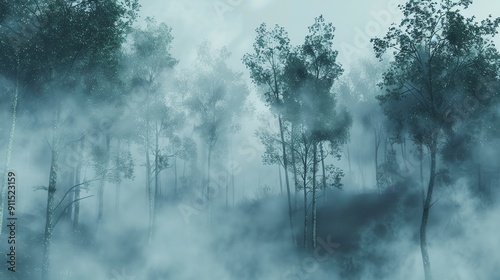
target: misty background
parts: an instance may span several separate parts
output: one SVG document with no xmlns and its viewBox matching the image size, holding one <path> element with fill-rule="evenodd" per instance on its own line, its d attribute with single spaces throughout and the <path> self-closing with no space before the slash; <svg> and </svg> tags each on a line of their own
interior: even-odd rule
<svg viewBox="0 0 500 280">
<path fill-rule="evenodd" d="M 0 279 L 427 279 L 422 264 L 420 227 L 432 160 L 424 139 L 420 144 L 411 135 L 411 128 L 401 128 L 384 111 L 376 97 L 392 87 L 379 88 L 394 53 L 388 50 L 381 61 L 375 56 L 373 38 L 384 38 L 392 22 L 398 25 L 404 17 L 397 5 L 408 3 L 402 0 L 351 1 L 209 0 L 137 1 L 95 1 L 43 1 L 25 0 L 14 3 L 0 0 L 0 103 L 2 126 L 0 130 L 0 174 L 16 173 L 16 273 L 8 270 L 7 192 L 2 192 L 3 214 L 0 242 L 2 261 Z M 427 244 L 434 279 L 496 279 L 500 273 L 499 219 L 500 174 L 497 125 L 498 121 L 498 57 L 492 54 L 488 102 L 467 103 L 467 91 L 451 98 L 454 130 L 469 132 L 439 140 L 437 176 L 427 230 Z M 272 87 L 256 81 L 251 62 L 259 26 L 264 22 L 269 32 L 277 25 L 285 29 L 292 48 L 300 46 L 319 17 L 334 27 L 331 50 L 339 51 L 330 68 L 340 67 L 321 100 L 302 96 L 310 92 L 306 81 L 298 91 L 287 111 L 272 101 Z M 317 143 L 317 160 L 312 159 L 313 146 L 297 146 L 297 170 L 292 169 L 292 155 L 283 157 L 281 143 L 293 155 L 293 121 L 302 124 L 310 121 L 333 134 Z M 500 16 L 500 5 L 492 0 L 474 1 L 462 14 L 480 21 L 489 15 Z M 284 89 L 290 90 L 308 64 L 306 59 L 284 69 Z M 82 20 L 67 20 L 59 5 L 82 12 Z M 101 3 L 121 3 L 126 9 L 92 22 L 113 5 Z M 306 150 L 310 152 L 305 175 L 298 162 Z M 280 140 L 279 115 L 283 117 L 283 136 Z M 58 169 L 52 174 L 55 153 Z M 126 20 L 117 25 L 119 14 Z M 316 172 L 313 180 L 307 172 Z M 491 41 L 500 44 L 498 36 Z"/>
</svg>

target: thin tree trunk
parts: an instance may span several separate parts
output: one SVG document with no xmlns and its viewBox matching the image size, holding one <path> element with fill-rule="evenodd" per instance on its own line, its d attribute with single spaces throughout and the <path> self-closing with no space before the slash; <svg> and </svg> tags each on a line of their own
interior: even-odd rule
<svg viewBox="0 0 500 280">
<path fill-rule="evenodd" d="M 211 161 L 212 145 L 210 142 L 208 150 L 207 169 L 207 184 L 206 188 L 207 196 L 207 205 L 208 211 L 207 224 L 210 229 L 211 225 L 211 214 L 210 195 L 210 177 Z"/>
<path fill-rule="evenodd" d="M 229 207 L 229 170 L 226 170 L 226 180 L 225 197 L 225 203 L 226 211 Z"/>
<path fill-rule="evenodd" d="M 316 249 L 317 221 L 317 201 L 316 203 L 317 198 L 317 194 L 316 190 L 317 186 L 316 182 L 317 162 L 317 144 L 313 142 L 313 155 L 312 188 L 312 247 Z"/>
<path fill-rule="evenodd" d="M 155 133 L 155 145 L 154 178 L 154 183 L 152 191 L 151 191 L 153 195 L 152 201 L 153 205 L 152 206 L 152 212 L 151 223 L 149 233 L 149 243 L 151 244 L 153 237 L 155 229 L 156 218 L 158 199 L 158 187 L 159 165 L 159 132 L 156 126 Z"/>
<path fill-rule="evenodd" d="M 120 184 L 119 171 L 115 171 L 117 172 L 117 176 L 116 180 L 117 180 L 115 185 L 116 189 L 115 194 L 115 211 L 117 214 L 119 210 L 120 192 Z M 119 138 L 117 141 L 117 149 L 116 160 L 115 162 L 117 169 L 119 165 L 119 160 L 121 149 L 121 141 Z"/>
<path fill-rule="evenodd" d="M 65 214 L 65 218 L 71 223 L 73 215 L 74 208 L 74 204 L 72 204 L 72 201 L 74 201 L 75 197 L 74 191 L 72 191 L 68 196 L 68 205 L 70 205 L 70 207 L 68 207 Z M 74 186 L 75 184 L 75 168 L 71 168 L 69 171 L 69 184 L 70 186 Z"/>
<path fill-rule="evenodd" d="M 282 175 L 281 174 L 281 167 L 282 166 L 278 165 L 278 173 L 279 177 L 280 191 L 281 196 L 283 193 Z"/>
<path fill-rule="evenodd" d="M 230 145 L 231 153 L 231 163 L 232 161 L 231 168 L 231 180 L 232 198 L 232 208 L 236 207 L 235 206 L 235 190 L 234 175 L 234 171 L 235 167 L 234 162 L 233 145 L 233 138 L 231 138 L 231 147 Z"/>
<path fill-rule="evenodd" d="M 421 224 L 420 229 L 420 244 L 422 257 L 425 276 L 425 280 L 431 280 L 431 265 L 427 247 L 426 231 L 432 200 L 432 196 L 435 183 L 436 167 L 436 155 L 437 151 L 436 146 L 436 140 L 434 139 L 430 147 L 431 164 L 430 169 L 430 176 L 429 181 L 426 198 L 423 207 L 423 211 Z M 437 136 L 434 137 L 437 138 Z"/>
<path fill-rule="evenodd" d="M 352 177 L 352 173 L 351 160 L 349 148 L 349 146 L 346 142 L 346 152 L 348 163 L 349 172 L 351 177 Z"/>
<path fill-rule="evenodd" d="M 376 187 L 379 187 L 379 183 L 378 164 L 378 157 L 379 139 L 379 135 L 377 135 L 377 132 L 376 127 L 373 128 L 374 132 L 374 151 L 375 177 L 376 178 L 375 183 Z M 380 188 L 379 191 L 380 193 Z"/>
<path fill-rule="evenodd" d="M 362 167 L 361 162 L 359 155 L 358 155 L 357 159 L 357 163 L 359 171 L 359 176 L 358 178 L 360 179 L 361 183 L 363 189 L 365 189 L 365 182 L 364 171 Z"/>
<path fill-rule="evenodd" d="M 304 155 L 302 160 L 303 168 L 303 185 L 304 207 L 304 249 L 307 249 L 308 229 L 308 213 L 307 194 L 307 175 L 308 167 L 307 163 L 308 155 L 308 150 L 307 143 L 303 134 L 304 146 Z"/>
<path fill-rule="evenodd" d="M 307 177 L 305 172 L 304 175 L 303 187 L 304 203 L 304 249 L 307 249 L 307 244 L 308 244 L 307 240 L 308 234 L 308 213 L 307 194 Z M 303 169 L 306 170 L 306 168 Z"/>
<path fill-rule="evenodd" d="M 49 178 L 47 202 L 45 232 L 43 242 L 44 247 L 43 248 L 42 276 L 42 280 L 48 280 L 50 271 L 50 253 L 51 241 L 53 226 L 53 208 L 55 197 L 56 188 L 58 172 L 58 145 L 59 115 L 59 111 L 60 109 L 58 105 L 55 111 L 53 123 L 53 128 L 51 150 L 51 162 Z"/>
<path fill-rule="evenodd" d="M 184 159 L 183 161 L 183 165 L 182 176 L 180 177 L 185 178 L 186 167 L 187 163 L 187 159 Z"/>
<path fill-rule="evenodd" d="M 322 170 L 322 179 L 324 194 L 324 201 L 325 205 L 327 201 L 327 192 L 326 175 L 324 161 L 325 157 L 324 156 L 323 144 L 321 142 L 320 145 L 320 151 Z"/>
<path fill-rule="evenodd" d="M 102 222 L 103 214 L 103 199 L 105 180 L 105 175 L 101 175 L 104 177 L 99 180 L 98 195 L 98 207 L 97 224 L 99 224 Z"/>
<path fill-rule="evenodd" d="M 163 204 L 161 203 L 163 203 L 166 196 L 163 195 L 163 194 L 162 176 L 164 180 L 165 174 L 162 174 L 163 169 L 161 168 L 163 167 L 159 166 L 158 177 L 156 186 L 156 193 L 157 197 L 158 205 L 160 208 Z M 167 193 L 166 195 L 168 195 Z M 156 211 L 155 212 L 156 214 Z"/>
<path fill-rule="evenodd" d="M 406 153 L 406 142 L 404 138 L 403 138 L 402 142 L 400 144 L 401 151 L 403 160 L 404 161 L 404 165 L 407 171 L 408 167 Z"/>
<path fill-rule="evenodd" d="M 99 224 L 102 222 L 103 216 L 104 187 L 106 182 L 108 166 L 109 162 L 110 154 L 110 143 L 111 137 L 109 133 L 105 135 L 105 148 L 104 146 L 105 151 L 104 155 L 105 159 L 104 162 L 104 171 L 100 180 L 98 192 L 98 208 L 97 223 Z"/>
<path fill-rule="evenodd" d="M 297 175 L 296 159 L 295 150 L 295 126 L 292 122 L 291 128 L 292 132 L 291 133 L 291 145 L 292 161 L 294 180 L 295 191 L 294 195 L 295 211 L 299 210 L 298 209 L 298 195 L 299 191 Z"/>
<path fill-rule="evenodd" d="M 148 205 L 149 212 L 148 235 L 148 241 L 149 241 L 152 235 L 153 213 L 154 209 L 153 208 L 153 193 L 151 187 L 151 166 L 149 150 L 149 136 L 147 132 L 146 135 L 146 186 Z"/>
<path fill-rule="evenodd" d="M 420 144 L 420 159 L 419 157 L 420 165 L 420 180 L 422 196 L 422 202 L 424 202 L 425 198 L 425 188 L 424 184 L 423 169 L 423 146 L 424 145 Z"/>
<path fill-rule="evenodd" d="M 153 212 L 153 197 L 152 199 L 153 194 L 151 188 L 151 174 L 150 149 L 150 116 L 149 105 L 150 88 L 148 88 L 146 98 L 146 114 L 145 137 L 145 144 L 146 166 L 146 174 L 145 178 L 146 180 L 146 193 L 148 202 L 149 218 L 148 223 L 149 221 L 148 228 L 148 237 L 151 237 L 152 226 Z M 149 81 L 149 85 L 151 85 L 151 81 Z"/>
<path fill-rule="evenodd" d="M 178 196 L 178 183 L 177 166 L 177 157 L 174 157 L 174 163 L 173 167 L 174 173 L 174 196 L 176 200 Z"/>
<path fill-rule="evenodd" d="M 235 205 L 235 192 L 234 175 L 234 169 L 233 167 L 231 171 L 231 175 L 232 191 L 232 206 L 234 209 Z"/>
<path fill-rule="evenodd" d="M 150 149 L 146 148 L 146 195 L 148 199 L 149 203 L 149 206 L 151 206 L 151 202 L 149 201 L 151 197 L 150 180 L 152 179 L 150 178 L 151 166 L 150 159 L 149 150 Z M 150 146 L 149 145 L 149 141 L 145 141 L 147 142 L 146 147 Z"/>
<path fill-rule="evenodd" d="M 387 158 L 387 152 L 388 138 L 387 133 L 385 138 L 384 145 L 384 155 L 383 153 L 384 157 L 384 160 L 388 159 Z"/>
<path fill-rule="evenodd" d="M 292 206 L 290 188 L 288 174 L 288 163 L 287 159 L 286 152 L 284 137 L 284 130 L 282 121 L 281 116 L 278 116 L 279 123 L 280 133 L 282 148 L 283 163 L 285 171 L 285 179 L 287 191 L 288 205 L 289 211 L 290 227 L 292 236 L 292 240 L 295 247 L 297 244 L 294 231 L 294 223 L 293 219 Z"/>
<path fill-rule="evenodd" d="M 79 223 L 80 203 L 79 198 L 80 200 L 80 193 L 81 191 L 80 186 L 75 188 L 74 204 L 73 223 L 73 231 L 78 231 Z M 84 136 L 81 137 L 80 142 L 79 155 L 78 162 L 75 168 L 75 185 L 80 184 L 81 182 L 81 172 L 83 159 L 84 141 Z"/>
</svg>

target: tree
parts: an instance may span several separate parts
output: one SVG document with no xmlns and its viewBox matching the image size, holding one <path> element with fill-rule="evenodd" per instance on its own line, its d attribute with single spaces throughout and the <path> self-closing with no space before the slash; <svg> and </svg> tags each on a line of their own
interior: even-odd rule
<svg viewBox="0 0 500 280">
<path fill-rule="evenodd" d="M 81 173 L 83 162 L 84 156 L 83 158 L 83 153 L 85 146 L 84 137 L 82 137 L 75 143 L 77 158 L 76 157 L 77 162 L 74 168 L 75 168 L 74 172 L 75 176 L 74 181 L 74 186 L 82 183 L 81 177 Z M 77 187 L 75 190 L 74 197 L 75 201 L 73 213 L 73 231 L 78 231 L 79 225 L 80 204 L 78 200 L 80 199 L 81 188 Z"/>
<path fill-rule="evenodd" d="M 242 74 L 229 68 L 226 62 L 230 55 L 226 48 L 214 49 L 209 42 L 205 42 L 199 46 L 197 56 L 196 65 L 186 80 L 182 81 L 186 97 L 186 105 L 191 115 L 196 116 L 195 123 L 195 130 L 207 147 L 207 168 L 205 189 L 208 207 L 208 225 L 211 226 L 211 201 L 212 197 L 211 182 L 211 162 L 215 148 L 218 146 L 228 133 L 236 132 L 239 128 L 239 116 L 248 93 L 247 87 L 241 78 Z"/>
<path fill-rule="evenodd" d="M 81 2 L 76 5 L 73 1 L 22 1 L 13 3 L 9 9 L 16 12 L 16 21 L 9 21 L 12 25 L 6 27 L 15 35 L 19 34 L 16 23 L 26 23 L 34 30 L 28 39 L 22 43 L 22 55 L 14 56 L 7 55 L 12 51 L 12 47 L 5 47 L 6 41 L 2 39 L 2 49 L 7 51 L 3 52 L 2 63 L 8 63 L 13 56 L 20 60 L 18 65 L 22 65 L 22 72 L 15 73 L 20 83 L 26 86 L 26 92 L 23 96 L 24 100 L 37 99 L 43 104 L 52 106 L 42 106 L 39 111 L 32 113 L 49 112 L 53 115 L 52 121 L 51 160 L 49 175 L 49 183 L 47 189 L 47 204 L 42 273 L 42 279 L 50 279 L 49 272 L 50 243 L 54 225 L 53 212 L 59 165 L 60 138 L 62 131 L 62 120 L 67 115 L 69 108 L 64 107 L 67 95 L 73 94 L 78 85 L 91 76 L 92 72 L 97 69 L 103 70 L 108 77 L 112 77 L 116 63 L 116 52 L 121 46 L 124 33 L 135 18 L 138 5 L 136 1 L 127 1 L 120 3 L 113 1 L 100 2 L 90 1 Z M 88 97 L 99 99 L 99 96 L 92 96 L 92 91 L 89 87 Z M 3 39 L 11 35 L 2 32 Z"/>
<path fill-rule="evenodd" d="M 134 176 L 134 170 L 135 164 L 132 158 L 130 151 L 125 149 L 120 148 L 124 136 L 116 131 L 103 134 L 104 140 L 96 143 L 91 143 L 90 149 L 90 153 L 92 160 L 92 164 L 95 172 L 99 177 L 99 183 L 97 191 L 98 206 L 97 221 L 98 226 L 102 223 L 104 212 L 104 187 L 107 182 L 118 184 L 124 179 L 132 179 Z M 76 174 L 78 179 L 74 184 L 79 184 L 81 165 L 81 159 L 78 160 Z M 76 229 L 78 225 L 78 219 L 75 213 L 74 229 Z M 76 188 L 76 199 L 79 199 L 80 188 Z M 83 138 L 77 142 L 82 142 L 80 149 L 83 153 Z M 114 144 L 116 147 L 115 151 L 110 147 Z M 118 202 L 116 202 L 116 208 Z"/>
<path fill-rule="evenodd" d="M 146 193 L 149 207 L 149 243 L 153 237 L 157 199 L 159 190 L 158 179 L 161 170 L 165 169 L 167 165 L 167 157 L 160 150 L 160 139 L 175 130 L 180 120 L 174 109 L 166 105 L 165 85 L 163 81 L 169 70 L 173 68 L 178 62 L 170 53 L 172 39 L 171 28 L 164 23 L 158 24 L 153 18 L 146 18 L 147 26 L 145 30 L 139 29 L 134 30 L 132 34 L 131 51 L 130 55 L 133 62 L 132 73 L 132 87 L 138 91 L 142 91 L 145 97 L 136 113 L 138 113 L 137 133 L 139 142 L 143 145 L 145 154 Z"/>
<path fill-rule="evenodd" d="M 256 30 L 257 35 L 253 47 L 255 52 L 244 55 L 243 62 L 250 72 L 250 76 L 254 84 L 261 88 L 267 105 L 273 112 L 278 120 L 281 145 L 281 156 L 285 172 L 285 180 L 287 191 L 288 205 L 290 225 L 293 244 L 297 244 L 294 231 L 294 226 L 288 169 L 288 162 L 285 138 L 285 125 L 282 117 L 283 113 L 284 70 L 290 50 L 290 44 L 288 35 L 284 28 L 277 25 L 271 30 L 268 30 L 266 24 L 262 23 Z"/>
<path fill-rule="evenodd" d="M 317 207 L 317 191 L 319 184 L 326 188 L 327 175 L 324 166 L 324 160 L 326 156 L 323 149 L 323 143 L 329 143 L 331 150 L 331 154 L 339 158 L 341 146 L 346 143 L 349 136 L 349 129 L 352 123 L 350 115 L 344 110 L 337 110 L 335 95 L 332 91 L 333 84 L 343 72 L 342 68 L 336 61 L 337 51 L 333 50 L 334 27 L 332 23 L 325 23 L 323 16 L 318 16 L 315 20 L 314 24 L 309 27 L 309 34 L 305 37 L 305 41 L 296 52 L 289 55 L 285 73 L 287 74 L 284 106 L 290 106 L 289 114 L 285 115 L 292 123 L 297 124 L 302 128 L 304 142 L 308 142 L 311 148 L 312 166 L 311 175 L 312 187 L 312 246 L 316 249 Z M 319 169 L 318 165 L 321 161 L 323 173 L 322 179 L 318 181 L 316 175 Z M 333 176 L 338 178 L 344 174 L 339 171 Z"/>
<path fill-rule="evenodd" d="M 321 15 L 315 19 L 315 23 L 309 27 L 309 32 L 302 47 L 302 52 L 305 68 L 311 80 L 311 91 L 307 91 L 311 96 L 305 99 L 306 109 L 306 125 L 309 129 L 312 140 L 313 150 L 313 169 L 312 173 L 313 179 L 313 203 L 312 207 L 313 215 L 313 227 L 312 246 L 316 249 L 316 225 L 317 221 L 316 216 L 316 180 L 315 178 L 317 170 L 317 150 L 320 145 L 322 154 L 323 142 L 328 141 L 332 148 L 332 153 L 340 158 L 339 149 L 347 141 L 351 124 L 351 118 L 346 111 L 336 112 L 335 97 L 331 92 L 333 84 L 343 72 L 342 68 L 336 61 L 338 52 L 333 49 L 334 28 L 332 23 L 325 23 L 324 19 Z M 323 172 L 323 181 L 326 188 L 326 174 Z M 322 155 L 321 162 L 323 163 L 324 158 Z"/>
<path fill-rule="evenodd" d="M 21 19 L 30 17 L 28 10 L 7 1 L 0 1 L 0 47 L 3 51 L 0 55 L 0 76 L 6 79 L 6 82 L 10 84 L 13 89 L 13 94 L 11 102 L 11 123 L 7 143 L 4 171 L 1 175 L 2 181 L 0 185 L 0 225 L 1 223 L 0 234 L 2 233 L 4 226 L 4 220 L 3 216 L 7 209 L 5 204 L 7 191 L 7 177 L 10 161 L 15 133 L 19 107 L 19 100 L 28 83 L 26 80 L 26 74 L 29 70 L 26 60 L 29 55 L 28 46 L 31 39 L 36 31 L 31 21 L 24 21 Z M 9 95 L 10 91 L 8 91 L 5 98 Z"/>
<path fill-rule="evenodd" d="M 486 108 L 493 106 L 498 99 L 497 94 L 490 90 L 480 86 L 485 80 L 489 82 L 498 79 L 499 55 L 490 38 L 496 34 L 500 20 L 488 18 L 478 23 L 473 18 L 466 18 L 460 13 L 473 2 L 468 0 L 435 2 L 410 0 L 400 8 L 404 16 L 399 26 L 392 25 L 384 38 L 376 38 L 372 39 L 376 56 L 381 59 L 385 53 L 393 53 L 392 60 L 389 68 L 384 74 L 381 86 L 387 91 L 377 97 L 384 112 L 397 129 L 397 133 L 407 133 L 415 144 L 425 146 L 429 152 L 430 160 L 430 174 L 423 205 L 420 233 L 420 246 L 426 280 L 431 280 L 431 264 L 428 252 L 426 232 L 430 209 L 433 204 L 433 192 L 437 178 L 438 154 L 443 147 L 440 143 L 450 139 L 453 135 L 467 133 L 459 120 L 450 121 L 450 107 L 458 100 L 464 100 L 469 97 L 488 94 L 488 102 L 479 96 L 481 107 Z"/>
</svg>

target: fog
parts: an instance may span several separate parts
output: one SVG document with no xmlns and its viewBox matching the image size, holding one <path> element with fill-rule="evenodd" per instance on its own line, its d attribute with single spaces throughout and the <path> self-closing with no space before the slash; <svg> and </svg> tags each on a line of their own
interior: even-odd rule
<svg viewBox="0 0 500 280">
<path fill-rule="evenodd" d="M 448 47 L 431 73 L 394 56 L 403 49 L 391 44 L 377 59 L 377 37 L 385 40 L 392 22 L 398 26 L 404 17 L 397 4 L 427 2 L 414 0 L 336 1 L 232 0 L 153 0 L 123 1 L 38 1 L 25 0 L 15 3 L 0 0 L 0 71 L 0 168 L 2 179 L 1 279 L 31 280 L 102 279 L 116 280 L 139 279 L 284 279 L 429 279 L 423 257 L 422 233 L 434 280 L 499 279 L 500 179 L 498 117 L 500 113 L 500 60 L 495 53 L 498 37 L 482 42 L 471 26 L 449 24 Z M 493 0 L 474 1 L 462 14 L 479 22 L 490 14 L 500 17 L 500 6 Z M 435 111 L 425 116 L 427 84 L 426 75 L 440 82 L 429 82 L 438 95 Z M 431 63 L 424 49 L 414 48 L 417 62 Z M 499 27 L 500 19 L 481 31 L 485 39 Z M 418 94 L 423 97 L 394 97 L 394 92 Z M 426 207 L 430 214 L 422 232 L 423 211 Z M 408 90 L 394 82 L 404 80 Z M 463 40 L 464 47 L 452 40 Z M 333 38 L 327 32 L 333 26 Z"/>
</svg>

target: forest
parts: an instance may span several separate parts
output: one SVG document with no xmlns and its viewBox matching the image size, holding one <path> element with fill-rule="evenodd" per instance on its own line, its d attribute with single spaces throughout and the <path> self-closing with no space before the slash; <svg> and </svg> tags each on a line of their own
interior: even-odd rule
<svg viewBox="0 0 500 280">
<path fill-rule="evenodd" d="M 500 219 L 500 59 L 499 44 L 500 6 L 492 0 L 385 0 L 347 2 L 263 0 L 0 0 L 0 254 L 0 279 L 13 280 L 107 280 L 278 279 L 282 280 L 325 279 L 491 280 L 500 278 Z"/>
</svg>

